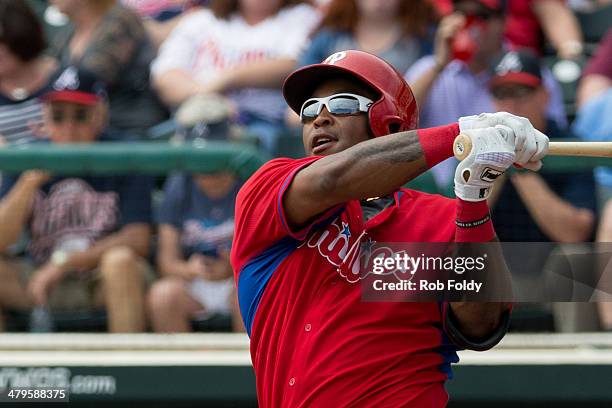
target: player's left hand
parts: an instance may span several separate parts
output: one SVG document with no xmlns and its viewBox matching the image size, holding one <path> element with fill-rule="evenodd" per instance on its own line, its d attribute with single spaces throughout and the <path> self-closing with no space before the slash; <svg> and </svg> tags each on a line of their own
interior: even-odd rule
<svg viewBox="0 0 612 408">
<path fill-rule="evenodd" d="M 462 200 L 475 202 L 486 200 L 496 179 L 504 173 L 515 161 L 514 145 L 508 141 L 507 133 L 511 133 L 510 129 L 502 125 L 494 127 L 479 129 L 472 129 L 465 132 L 471 139 L 472 147 L 468 156 L 459 163 L 456 169 L 454 181 L 455 195 Z"/>
<path fill-rule="evenodd" d="M 514 146 L 514 151 L 516 155 L 515 164 L 528 169 L 535 171 L 539 170 L 542 166 L 541 159 L 547 154 L 549 141 L 548 137 L 533 127 L 528 119 L 510 114 L 506 112 L 499 112 L 495 113 L 484 113 L 476 115 L 459 118 L 459 125 L 461 133 L 473 129 L 490 128 L 498 125 L 502 125 L 512 130 L 512 132 L 504 132 L 504 136 L 510 144 Z"/>
</svg>

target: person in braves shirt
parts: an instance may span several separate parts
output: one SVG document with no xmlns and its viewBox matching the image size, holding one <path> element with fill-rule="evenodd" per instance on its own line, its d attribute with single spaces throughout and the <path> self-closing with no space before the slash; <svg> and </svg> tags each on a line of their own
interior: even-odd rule
<svg viewBox="0 0 612 408">
<path fill-rule="evenodd" d="M 509 322 L 510 304 L 469 302 L 362 302 L 360 279 L 355 279 L 345 267 L 349 253 L 365 236 L 377 242 L 484 242 L 496 240 L 486 201 L 493 180 L 483 180 L 478 176 L 488 169 L 501 173 L 513 163 L 537 170 L 548 148 L 548 138 L 535 130 L 527 120 L 504 113 L 488 114 L 461 118 L 459 123 L 417 131 L 417 106 L 409 86 L 393 68 L 377 56 L 349 49 L 332 55 L 320 64 L 310 65 L 293 72 L 284 83 L 283 93 L 290 107 L 301 116 L 306 159 L 279 158 L 266 163 L 245 184 L 237 196 L 235 235 L 231 258 L 237 283 L 240 309 L 249 337 L 259 402 L 261 407 L 310 407 L 347 406 L 388 407 L 444 407 L 449 399 L 444 386 L 459 347 L 486 351 L 502 338 Z M 456 200 L 401 188 L 406 182 L 452 155 L 453 141 L 460 131 L 473 139 L 472 153 L 458 165 L 455 187 Z M 319 240 L 310 240 L 317 233 Z"/>
<path fill-rule="evenodd" d="M 38 170 L 28 170 L 19 175 L 4 177 L 0 190 L 0 249 L 3 253 L 27 231 L 30 239 L 25 258 L 21 263 L 6 257 L 0 258 L 0 308 L 16 310 L 44 306 L 54 310 L 85 310 L 103 307 L 108 311 L 108 329 L 113 332 L 136 332 L 145 330 L 144 297 L 145 279 L 151 272 L 144 260 L 148 252 L 150 236 L 152 178 L 143 176 L 91 176 L 65 177 Z M 53 83 L 53 88 L 43 96 L 43 120 L 51 143 L 93 143 L 108 139 L 104 131 L 108 114 L 105 87 L 92 73 L 72 66 L 65 69 Z"/>
</svg>

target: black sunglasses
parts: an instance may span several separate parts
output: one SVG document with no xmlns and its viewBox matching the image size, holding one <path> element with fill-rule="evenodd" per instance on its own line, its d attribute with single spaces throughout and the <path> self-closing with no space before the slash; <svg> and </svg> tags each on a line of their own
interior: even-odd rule
<svg viewBox="0 0 612 408">
<path fill-rule="evenodd" d="M 51 118 L 54 123 L 61 123 L 67 120 L 71 119 L 76 123 L 82 124 L 88 121 L 91 115 L 90 109 L 84 107 L 82 108 L 77 108 L 72 111 L 72 115 L 69 115 L 67 110 L 63 109 L 52 109 Z"/>
</svg>

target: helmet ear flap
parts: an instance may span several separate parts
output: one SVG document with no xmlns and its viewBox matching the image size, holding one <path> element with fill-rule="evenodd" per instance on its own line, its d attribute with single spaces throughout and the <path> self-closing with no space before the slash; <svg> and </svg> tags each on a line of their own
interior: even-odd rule
<svg viewBox="0 0 612 408">
<path fill-rule="evenodd" d="M 387 134 L 387 130 L 384 121 L 385 108 L 384 103 L 385 98 L 383 97 L 371 105 L 369 111 L 369 121 L 370 127 L 374 137 L 378 137 Z"/>
<path fill-rule="evenodd" d="M 403 126 L 402 119 L 398 114 L 396 106 L 394 105 L 384 96 L 376 102 L 370 107 L 369 116 L 370 127 L 375 137 L 382 136 L 401 131 Z"/>
<path fill-rule="evenodd" d="M 390 122 L 388 125 L 389 134 L 392 134 L 397 133 L 401 131 L 401 127 L 402 125 L 398 117 L 398 120 L 396 121 Z"/>
</svg>

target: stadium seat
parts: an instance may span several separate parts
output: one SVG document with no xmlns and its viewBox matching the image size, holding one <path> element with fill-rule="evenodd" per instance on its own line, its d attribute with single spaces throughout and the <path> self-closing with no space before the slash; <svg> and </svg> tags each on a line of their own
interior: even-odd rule
<svg viewBox="0 0 612 408">
<path fill-rule="evenodd" d="M 232 319 L 231 315 L 223 314 L 215 314 L 211 316 L 204 319 L 193 319 L 192 324 L 193 330 L 197 332 L 232 332 Z"/>
<path fill-rule="evenodd" d="M 93 310 L 91 311 L 66 311 L 53 313 L 53 324 L 55 332 L 105 332 L 107 325 L 107 313 L 103 310 Z M 27 332 L 29 328 L 30 311 L 11 311 L 7 313 L 6 326 L 6 330 L 10 332 Z"/>
</svg>

